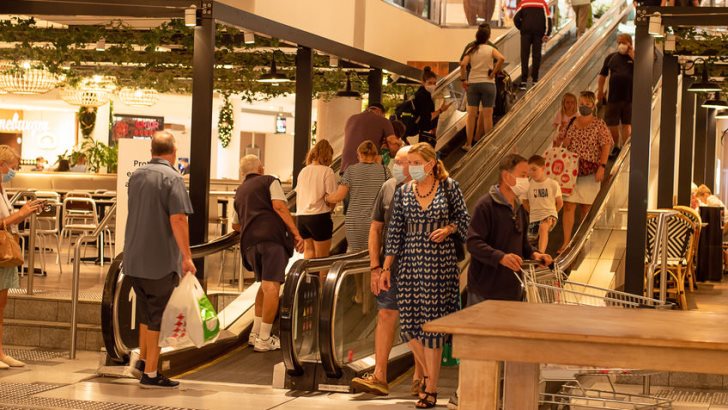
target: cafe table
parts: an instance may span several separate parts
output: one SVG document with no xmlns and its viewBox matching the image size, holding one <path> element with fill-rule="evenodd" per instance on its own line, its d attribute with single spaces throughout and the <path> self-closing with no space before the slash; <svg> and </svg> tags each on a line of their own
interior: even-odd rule
<svg viewBox="0 0 728 410">
<path fill-rule="evenodd" d="M 728 373 L 728 327 L 721 324 L 728 322 L 728 313 L 600 307 L 550 304 L 532 304 L 508 301 L 487 301 L 425 324 L 424 331 L 453 334 L 453 356 L 460 359 L 459 376 L 459 409 L 496 409 L 499 396 L 499 361 L 504 361 L 504 410 L 538 409 L 539 364 L 544 363 L 669 371 L 723 374 Z"/>
</svg>

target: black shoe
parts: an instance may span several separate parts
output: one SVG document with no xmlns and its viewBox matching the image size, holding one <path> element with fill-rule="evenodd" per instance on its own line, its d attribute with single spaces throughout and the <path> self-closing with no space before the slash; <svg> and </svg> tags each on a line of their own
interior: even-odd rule
<svg viewBox="0 0 728 410">
<path fill-rule="evenodd" d="M 612 150 L 609 156 L 611 158 L 616 158 L 619 154 L 621 152 L 621 148 L 615 146 Z"/>
<path fill-rule="evenodd" d="M 157 388 L 162 389 L 173 389 L 178 388 L 179 382 L 171 380 L 166 377 L 160 373 L 158 373 L 157 377 L 153 378 L 149 377 L 147 374 L 143 374 L 140 383 L 141 388 L 148 389 L 153 389 Z"/>
<path fill-rule="evenodd" d="M 528 90 L 527 89 L 527 83 L 525 82 L 521 82 L 519 85 L 519 90 L 524 91 Z"/>
<path fill-rule="evenodd" d="M 145 367 L 145 360 L 139 359 L 135 364 L 134 368 L 132 369 L 132 373 L 135 377 L 140 379 L 144 373 Z"/>
</svg>

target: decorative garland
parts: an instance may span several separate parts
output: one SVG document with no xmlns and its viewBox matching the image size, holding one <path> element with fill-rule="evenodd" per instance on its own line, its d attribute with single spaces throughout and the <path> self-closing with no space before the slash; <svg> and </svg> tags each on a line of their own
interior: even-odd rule
<svg viewBox="0 0 728 410">
<path fill-rule="evenodd" d="M 230 100 L 230 93 L 225 93 L 222 107 L 219 114 L 218 125 L 218 137 L 223 148 L 227 148 L 231 140 L 234 123 L 234 117 L 232 104 Z"/>
<path fill-rule="evenodd" d="M 23 62 L 31 62 L 33 68 L 42 68 L 65 77 L 65 85 L 77 85 L 81 79 L 93 75 L 114 76 L 119 87 L 152 88 L 161 93 L 176 93 L 189 94 L 192 90 L 192 76 L 194 31 L 184 26 L 183 20 L 174 19 L 147 30 L 134 29 L 118 21 L 106 26 L 82 25 L 65 28 L 39 27 L 33 18 L 14 18 L 0 21 L 0 43 L 12 43 L 14 47 L 0 48 L 0 61 L 11 61 L 11 66 L 0 70 L 5 73 L 20 70 Z M 243 32 L 232 27 L 218 25 L 216 32 L 214 87 L 218 92 L 239 95 L 242 100 L 249 102 L 265 100 L 295 92 L 295 83 L 283 83 L 276 86 L 255 81 L 268 69 L 275 48 L 291 51 L 287 53 L 274 52 L 279 72 L 291 78 L 295 77 L 295 54 L 293 46 L 274 39 L 256 37 L 256 45 L 244 45 Z M 346 80 L 345 69 L 329 67 L 329 56 L 314 54 L 314 98 L 327 98 L 343 88 Z M 367 82 L 355 75 L 351 79 L 359 93 L 368 92 Z M 104 51 L 91 50 L 88 44 L 95 44 L 102 37 L 107 42 Z M 385 94 L 394 94 L 390 84 L 382 89 Z"/>
</svg>

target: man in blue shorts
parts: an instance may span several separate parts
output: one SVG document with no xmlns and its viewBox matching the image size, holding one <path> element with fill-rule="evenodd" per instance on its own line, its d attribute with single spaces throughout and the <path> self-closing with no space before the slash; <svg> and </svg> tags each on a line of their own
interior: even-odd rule
<svg viewBox="0 0 728 410">
<path fill-rule="evenodd" d="M 407 154 L 411 146 L 405 146 L 397 151 L 392 172 L 394 176 L 384 183 L 377 196 L 373 208 L 368 247 L 370 259 L 371 275 L 371 290 L 377 297 L 378 310 L 377 323 L 375 334 L 375 372 L 362 378 L 354 378 L 351 383 L 355 391 L 361 391 L 383 396 L 389 394 L 389 389 L 387 381 L 387 365 L 394 338 L 395 328 L 399 314 L 397 300 L 396 271 L 396 259 L 391 269 L 391 288 L 385 292 L 379 288 L 379 279 L 381 272 L 381 266 L 384 258 L 381 251 L 386 238 L 386 227 L 390 219 L 392 211 L 392 201 L 397 188 L 411 180 L 408 169 Z M 424 382 L 422 372 L 423 366 L 416 362 L 411 393 L 417 397 Z"/>
</svg>

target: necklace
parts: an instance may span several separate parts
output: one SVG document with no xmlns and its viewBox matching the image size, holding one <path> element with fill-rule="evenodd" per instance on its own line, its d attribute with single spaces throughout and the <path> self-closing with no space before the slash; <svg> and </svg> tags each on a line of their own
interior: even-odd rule
<svg viewBox="0 0 728 410">
<path fill-rule="evenodd" d="M 420 198 L 428 198 L 433 192 L 438 182 L 434 181 L 430 189 L 427 194 L 423 195 L 422 196 L 419 192 L 419 187 L 420 183 L 418 181 L 416 184 L 415 188 L 416 195 Z"/>
</svg>

